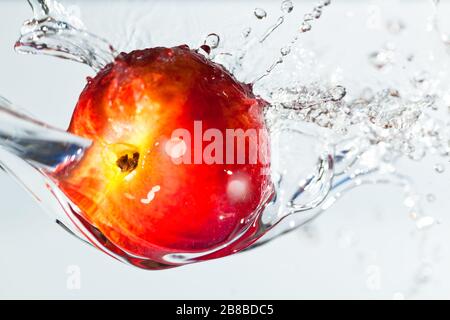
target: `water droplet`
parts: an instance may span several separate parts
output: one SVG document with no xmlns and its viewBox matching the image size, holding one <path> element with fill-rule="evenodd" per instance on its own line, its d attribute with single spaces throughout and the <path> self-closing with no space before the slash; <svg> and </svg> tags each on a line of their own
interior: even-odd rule
<svg viewBox="0 0 450 320">
<path fill-rule="evenodd" d="M 185 154 L 187 150 L 187 146 L 185 142 L 181 139 L 177 137 L 166 142 L 165 146 L 165 150 L 166 152 L 171 158 L 176 159 L 181 157 Z"/>
<path fill-rule="evenodd" d="M 369 58 L 369 63 L 373 65 L 374 67 L 378 69 L 382 69 L 389 65 L 393 62 L 394 56 L 394 51 L 389 49 L 382 49 L 382 50 L 374 52 L 371 53 L 368 58 Z"/>
<path fill-rule="evenodd" d="M 436 196 L 434 194 L 430 193 L 428 194 L 427 194 L 426 198 L 428 202 L 434 202 L 436 200 Z"/>
<path fill-rule="evenodd" d="M 276 23 L 269 27 L 268 29 L 261 38 L 259 42 L 262 43 L 276 30 L 284 23 L 284 18 L 285 17 L 281 16 L 277 19 Z"/>
<path fill-rule="evenodd" d="M 317 8 L 315 8 L 312 13 L 312 15 L 315 19 L 319 19 L 321 17 L 322 11 L 321 9 Z"/>
<path fill-rule="evenodd" d="M 149 191 L 146 198 L 141 199 L 141 203 L 144 204 L 150 204 L 154 199 L 156 195 L 156 193 L 160 191 L 161 189 L 162 188 L 158 185 L 156 185 Z"/>
<path fill-rule="evenodd" d="M 414 197 L 410 196 L 410 197 L 405 198 L 404 203 L 405 206 L 409 208 L 413 208 L 416 204 L 416 199 Z"/>
<path fill-rule="evenodd" d="M 263 18 L 267 17 L 267 12 L 263 9 L 259 8 L 255 8 L 254 13 L 255 17 L 259 19 L 263 19 Z"/>
<path fill-rule="evenodd" d="M 397 34 L 401 32 L 405 27 L 404 23 L 400 20 L 396 19 L 397 20 L 390 20 L 386 23 L 386 27 L 389 32 L 393 34 Z"/>
<path fill-rule="evenodd" d="M 220 37 L 216 34 L 214 33 L 210 33 L 206 38 L 204 42 L 204 45 L 206 45 L 210 47 L 212 49 L 216 49 L 219 45 L 220 41 Z"/>
<path fill-rule="evenodd" d="M 418 283 L 423 283 L 421 284 L 428 282 L 431 278 L 433 274 L 433 269 L 431 265 L 427 263 L 423 265 L 422 265 L 418 271 L 415 278 L 417 284 Z"/>
<path fill-rule="evenodd" d="M 411 81 L 414 86 L 419 89 L 426 89 L 429 85 L 430 84 L 428 80 L 430 76 L 426 71 L 419 71 L 421 72 L 416 72 L 413 76 Z"/>
<path fill-rule="evenodd" d="M 445 170 L 445 168 L 443 164 L 439 163 L 437 164 L 435 164 L 434 169 L 437 173 L 443 173 Z"/>
<path fill-rule="evenodd" d="M 310 13 L 306 13 L 308 14 L 305 14 L 303 18 L 305 22 L 306 21 L 310 21 L 314 19 L 313 15 Z"/>
<path fill-rule="evenodd" d="M 369 87 L 364 87 L 366 88 L 362 89 L 360 96 L 360 98 L 367 102 L 372 100 L 374 98 L 374 94 L 373 90 Z"/>
<path fill-rule="evenodd" d="M 86 64 L 98 71 L 108 63 L 113 62 L 118 53 L 108 42 L 90 33 L 86 32 L 82 21 L 78 18 L 76 12 L 80 10 L 74 6 L 70 9 L 66 9 L 58 2 L 54 1 L 32 0 L 28 1 L 32 8 L 34 17 L 24 23 L 20 38 L 15 45 L 16 51 L 24 53 L 43 54 L 61 57 Z M 65 35 L 71 34 L 69 38 Z"/>
<path fill-rule="evenodd" d="M 337 240 L 338 244 L 338 245 L 341 249 L 345 249 L 353 247 L 357 242 L 357 238 L 356 234 L 352 231 L 345 228 L 338 230 Z"/>
<path fill-rule="evenodd" d="M 424 216 L 417 219 L 416 223 L 416 227 L 420 230 L 422 230 L 426 228 L 431 227 L 435 222 L 434 218 L 430 216 Z"/>
<path fill-rule="evenodd" d="M 304 32 L 310 31 L 311 29 L 311 25 L 309 23 L 305 22 L 304 21 L 300 27 L 300 30 L 299 31 L 303 33 Z"/>
<path fill-rule="evenodd" d="M 404 294 L 400 292 L 396 292 L 393 296 L 393 300 L 405 300 L 405 296 Z"/>
<path fill-rule="evenodd" d="M 417 161 L 421 160 L 425 157 L 426 153 L 425 149 L 421 147 L 416 147 L 412 152 L 408 154 L 408 157 L 412 160 Z"/>
<path fill-rule="evenodd" d="M 284 47 L 280 49 L 280 52 L 282 56 L 286 56 L 291 52 L 291 48 L 289 47 Z"/>
<path fill-rule="evenodd" d="M 293 11 L 294 6 L 291 0 L 284 0 L 281 5 L 281 8 L 282 12 L 287 13 L 289 13 Z"/>
<path fill-rule="evenodd" d="M 203 54 L 206 57 L 208 57 L 211 52 L 211 48 L 207 45 L 203 44 L 205 45 L 200 46 L 199 51 L 199 53 Z"/>
<path fill-rule="evenodd" d="M 245 179 L 236 178 L 231 180 L 230 181 L 227 186 L 227 194 L 231 201 L 239 202 L 244 201 L 249 191 L 248 188 L 248 181 Z"/>
<path fill-rule="evenodd" d="M 244 38 L 248 38 L 252 31 L 253 30 L 249 27 L 243 30 L 242 35 Z"/>
</svg>

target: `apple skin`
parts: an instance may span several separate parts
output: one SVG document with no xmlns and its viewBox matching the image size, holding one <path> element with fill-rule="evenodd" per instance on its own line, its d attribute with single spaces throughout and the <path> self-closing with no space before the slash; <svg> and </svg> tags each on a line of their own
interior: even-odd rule
<svg viewBox="0 0 450 320">
<path fill-rule="evenodd" d="M 256 240 L 257 231 L 256 220 L 272 194 L 272 186 L 268 175 L 269 161 L 259 161 L 255 164 L 215 164 L 177 164 L 166 150 L 175 129 L 183 128 L 194 134 L 194 121 L 202 121 L 203 132 L 212 127 L 224 133 L 226 129 L 256 129 L 268 145 L 269 138 L 264 119 L 264 109 L 268 103 L 254 95 L 250 86 L 239 82 L 221 66 L 210 61 L 185 45 L 172 48 L 152 48 L 121 54 L 88 82 L 77 103 L 68 131 L 91 140 L 93 144 L 79 163 L 59 169 L 55 176 L 64 193 L 80 210 L 82 217 L 103 234 L 109 242 L 130 255 L 169 265 L 165 255 L 179 253 L 196 254 L 217 251 L 208 257 L 215 258 L 243 249 Z M 230 192 L 230 184 L 238 185 L 238 197 Z M 193 155 L 195 151 L 192 143 L 185 145 Z M 219 250 L 231 241 L 235 244 Z"/>
</svg>

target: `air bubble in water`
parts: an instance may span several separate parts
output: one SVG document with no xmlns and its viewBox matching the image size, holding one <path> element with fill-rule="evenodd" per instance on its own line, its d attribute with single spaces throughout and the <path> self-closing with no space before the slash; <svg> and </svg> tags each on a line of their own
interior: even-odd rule
<svg viewBox="0 0 450 320">
<path fill-rule="evenodd" d="M 284 0 L 281 5 L 281 8 L 282 12 L 287 13 L 289 13 L 293 11 L 294 6 L 291 0 Z"/>
<path fill-rule="evenodd" d="M 263 18 L 267 17 L 267 13 L 264 9 L 260 8 L 255 8 L 254 13 L 255 17 L 259 19 L 263 19 Z"/>
</svg>

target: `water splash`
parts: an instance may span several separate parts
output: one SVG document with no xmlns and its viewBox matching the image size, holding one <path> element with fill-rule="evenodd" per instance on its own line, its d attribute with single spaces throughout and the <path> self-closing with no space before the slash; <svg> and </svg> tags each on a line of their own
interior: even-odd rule
<svg viewBox="0 0 450 320">
<path fill-rule="evenodd" d="M 436 218 L 424 212 L 412 180 L 399 173 L 398 162 L 406 158 L 417 162 L 432 154 L 442 157 L 434 168 L 436 174 L 444 173 L 449 154 L 449 123 L 433 114 L 441 107 L 442 93 L 433 91 L 433 80 L 430 74 L 419 72 L 410 77 L 409 87 L 389 85 L 381 89 L 370 88 L 357 92 L 343 85 L 327 82 L 307 83 L 300 81 L 276 87 L 255 88 L 272 106 L 266 110 L 267 121 L 272 131 L 274 150 L 279 150 L 280 155 L 273 165 L 273 174 L 278 196 L 273 199 L 263 218 L 265 225 L 275 228 L 261 240 L 258 245 L 311 221 L 330 208 L 353 189 L 375 184 L 398 186 L 402 190 L 400 198 L 405 200 L 415 228 L 421 232 L 428 232 L 438 223 Z M 32 39 L 28 41 L 19 41 L 18 50 L 42 52 L 86 63 L 97 70 L 113 59 L 116 53 L 107 42 L 85 31 L 79 22 L 71 20 L 71 16 L 56 18 L 62 12 L 55 2 L 43 1 L 31 1 L 35 18 L 25 25 L 21 39 Z M 293 10 L 292 1 L 283 1 L 280 8 L 281 12 L 276 21 L 261 35 L 250 27 L 243 29 L 242 36 L 243 42 L 238 49 L 230 48 L 226 38 L 214 33 L 207 36 L 203 44 L 210 59 L 222 63 L 240 79 L 255 83 L 264 78 L 270 81 L 275 69 L 286 61 L 287 57 L 298 58 L 297 45 L 301 35 L 313 29 L 314 21 L 322 17 L 324 8 L 331 2 L 321 1 L 304 15 L 294 38 L 279 49 L 279 56 L 267 70 L 250 70 L 245 64 L 254 58 L 252 52 L 260 50 L 282 26 Z M 403 58 L 395 47 L 388 43 L 367 56 L 367 62 L 375 72 L 387 72 L 401 62 Z M 385 25 L 392 35 L 400 35 L 406 27 L 400 20 L 392 20 Z M 297 150 L 304 150 L 305 146 L 310 146 L 309 158 L 303 159 Z M 418 280 L 431 278 L 430 272 L 419 269 Z M 262 19 L 253 19 L 258 23 L 270 22 L 267 11 Z M 441 36 L 442 43 L 446 44 L 441 26 L 434 28 Z M 299 168 L 298 159 L 305 160 L 303 173 Z M 403 60 L 410 62 L 416 58 L 413 54 Z M 58 25 L 56 21 L 65 21 L 68 25 Z M 187 258 L 171 257 L 177 262 Z M 292 153 L 292 159 L 283 156 Z M 47 30 L 46 25 L 54 27 Z"/>
<path fill-rule="evenodd" d="M 29 54 L 45 54 L 76 61 L 86 64 L 98 71 L 107 64 L 113 61 L 117 54 L 112 45 L 103 39 L 86 31 L 82 22 L 74 16 L 69 14 L 61 4 L 56 1 L 50 0 L 28 0 L 33 12 L 33 18 L 25 22 L 22 27 L 20 39 L 16 42 L 15 47 L 17 52 Z"/>
<path fill-rule="evenodd" d="M 65 166 L 79 161 L 83 156 L 85 150 L 90 146 L 91 142 L 85 139 L 69 134 L 64 131 L 56 129 L 36 120 L 14 108 L 10 102 L 0 96 L 0 147 L 36 167 L 42 170 L 49 172 L 53 171 L 59 166 Z M 3 164 L 4 169 L 7 164 Z"/>
<path fill-rule="evenodd" d="M 252 81 L 253 85 L 257 82 L 270 75 L 276 67 L 283 63 L 284 59 L 291 53 L 292 46 L 298 41 L 300 34 L 310 31 L 312 28 L 311 21 L 315 19 L 319 19 L 322 14 L 322 9 L 326 6 L 330 5 L 331 1 L 319 1 L 317 5 L 313 7 L 310 13 L 305 14 L 298 30 L 298 32 L 290 42 L 281 48 L 280 54 L 276 60 L 266 69 L 264 73 Z M 277 22 L 266 31 L 259 41 L 260 43 L 264 43 L 284 22 L 285 16 L 283 15 L 278 18 Z M 293 4 L 289 1 L 283 1 L 282 5 L 282 9 L 283 13 L 290 13 L 293 9 Z"/>
</svg>

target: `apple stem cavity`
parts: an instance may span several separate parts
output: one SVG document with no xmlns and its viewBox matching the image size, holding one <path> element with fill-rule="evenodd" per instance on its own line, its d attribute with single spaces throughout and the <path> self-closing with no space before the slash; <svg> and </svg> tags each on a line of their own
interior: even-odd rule
<svg viewBox="0 0 450 320">
<path fill-rule="evenodd" d="M 123 173 L 129 173 L 135 170 L 137 167 L 139 163 L 139 159 L 140 155 L 137 151 L 132 154 L 128 153 L 124 155 L 120 156 L 116 162 L 117 166 L 120 168 Z"/>
</svg>

